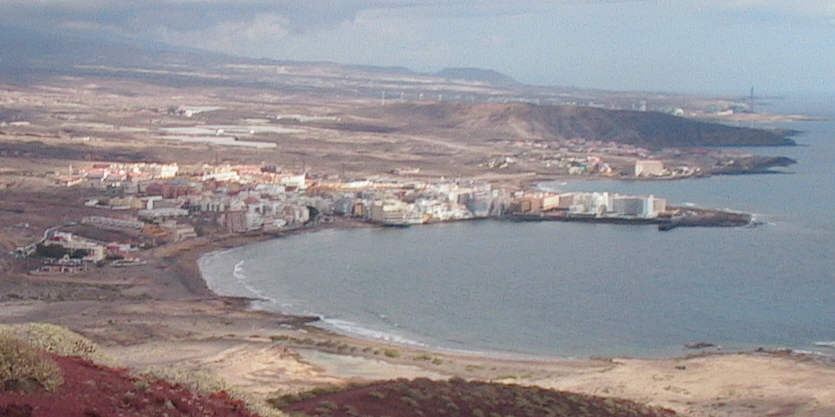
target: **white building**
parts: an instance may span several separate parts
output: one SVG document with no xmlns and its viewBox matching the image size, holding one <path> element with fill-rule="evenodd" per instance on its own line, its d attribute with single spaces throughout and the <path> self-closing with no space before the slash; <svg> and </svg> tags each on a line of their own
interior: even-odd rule
<svg viewBox="0 0 835 417">
<path fill-rule="evenodd" d="M 82 218 L 81 223 L 84 224 L 89 224 L 103 228 L 128 229 L 140 230 L 144 225 L 141 221 L 122 219 L 99 216 L 89 216 Z"/>
<path fill-rule="evenodd" d="M 263 217 L 258 213 L 253 211 L 248 211 L 245 216 L 246 220 L 246 226 L 247 230 L 251 231 L 262 230 L 264 223 Z"/>
<path fill-rule="evenodd" d="M 284 185 L 274 184 L 259 184 L 254 188 L 257 192 L 268 195 L 272 197 L 278 196 L 286 192 L 286 188 Z"/>
<path fill-rule="evenodd" d="M 177 217 L 186 216 L 190 213 L 186 210 L 178 208 L 157 208 L 159 209 L 143 210 L 139 210 L 137 214 L 140 219 L 148 221 L 152 221 L 156 222 L 162 220 Z"/>
<path fill-rule="evenodd" d="M 652 160 L 637 160 L 635 163 L 635 176 L 641 177 L 652 176 L 659 176 L 664 175 L 665 171 L 662 161 Z"/>
<path fill-rule="evenodd" d="M 226 165 L 217 167 L 213 167 L 204 165 L 204 169 L 208 169 L 208 172 L 204 172 L 202 176 L 201 180 L 205 182 L 206 181 L 212 180 L 220 182 L 234 182 L 239 180 L 240 178 L 238 173 L 232 169 L 230 165 Z"/>
<path fill-rule="evenodd" d="M 607 192 L 599 193 L 600 192 L 588 193 L 579 192 L 573 194 L 572 203 L 568 210 L 571 212 L 577 214 L 591 214 L 600 215 L 610 211 L 612 211 L 614 195 Z"/>
<path fill-rule="evenodd" d="M 150 167 L 151 175 L 155 178 L 162 178 L 160 179 L 172 178 L 176 176 L 179 170 L 178 164 L 152 164 Z"/>
<path fill-rule="evenodd" d="M 418 207 L 413 204 L 409 204 L 399 200 L 386 200 L 384 201 L 376 201 L 371 205 L 370 212 L 370 220 L 383 224 L 397 225 L 402 224 L 419 224 L 424 222 L 422 213 Z"/>
<path fill-rule="evenodd" d="M 299 190 L 302 190 L 306 188 L 306 174 L 300 174 L 296 175 L 289 175 L 283 176 L 279 178 L 279 184 L 283 185 L 287 187 L 293 187 Z"/>
</svg>

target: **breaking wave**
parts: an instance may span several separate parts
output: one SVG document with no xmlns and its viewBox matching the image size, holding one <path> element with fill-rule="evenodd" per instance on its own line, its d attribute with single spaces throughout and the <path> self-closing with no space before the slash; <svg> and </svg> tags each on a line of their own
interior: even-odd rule
<svg viewBox="0 0 835 417">
<path fill-rule="evenodd" d="M 427 347 L 426 344 L 394 334 L 370 329 L 353 322 L 345 320 L 333 318 L 322 318 L 322 322 L 328 327 L 343 333 L 351 335 L 355 335 L 366 338 L 376 340 L 380 340 L 391 343 L 405 345 Z"/>
<path fill-rule="evenodd" d="M 241 260 L 235 264 L 233 270 L 232 274 L 240 284 L 243 287 L 252 294 L 261 299 L 269 301 L 275 303 L 276 301 L 267 295 L 261 290 L 253 286 L 248 282 L 248 278 L 244 271 L 244 267 L 245 261 Z"/>
</svg>

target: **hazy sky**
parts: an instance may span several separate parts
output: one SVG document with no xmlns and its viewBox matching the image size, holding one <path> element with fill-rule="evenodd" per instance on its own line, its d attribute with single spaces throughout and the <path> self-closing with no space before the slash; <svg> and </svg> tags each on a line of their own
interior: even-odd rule
<svg viewBox="0 0 835 417">
<path fill-rule="evenodd" d="M 752 84 L 761 92 L 814 91 L 835 91 L 835 0 L 705 0 L 701 1 L 527 0 L 161 0 L 0 0 L 0 22 L 38 27 L 108 33 L 254 57 L 302 60 L 328 60 L 345 63 L 404 66 L 421 71 L 433 71 L 452 66 L 472 66 L 496 69 L 526 83 L 614 89 L 745 93 Z"/>
</svg>

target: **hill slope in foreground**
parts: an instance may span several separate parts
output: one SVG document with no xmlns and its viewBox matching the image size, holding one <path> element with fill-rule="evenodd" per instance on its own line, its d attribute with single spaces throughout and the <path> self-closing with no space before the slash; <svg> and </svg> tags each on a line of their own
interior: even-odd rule
<svg viewBox="0 0 835 417">
<path fill-rule="evenodd" d="M 540 388 L 453 379 L 448 381 L 435 381 L 427 379 L 385 381 L 365 386 L 348 388 L 342 391 L 320 395 L 310 398 L 304 395 L 294 397 L 287 396 L 275 401 L 284 411 L 320 417 L 393 416 L 406 416 L 425 417 L 429 416 L 520 417 L 669 417 L 676 416 L 673 411 L 645 406 L 629 401 L 547 390 Z"/>
<path fill-rule="evenodd" d="M 744 128 L 694 120 L 661 113 L 603 109 L 590 107 L 546 105 L 537 105 L 522 103 L 401 103 L 373 109 L 369 114 L 383 115 L 401 125 L 401 129 L 420 131 L 427 128 L 438 130 L 464 130 L 474 133 L 471 137 L 492 137 L 555 140 L 579 138 L 636 145 L 650 148 L 720 146 L 790 146 L 796 143 L 787 137 L 793 132 L 786 131 Z"/>
<path fill-rule="evenodd" d="M 83 358 L 48 355 L 44 359 L 53 361 L 59 366 L 63 382 L 52 392 L 48 392 L 30 381 L 0 381 L 0 417 L 106 417 L 113 416 L 136 417 L 153 417 L 164 416 L 175 417 L 198 416 L 233 417 L 258 417 L 247 409 L 243 402 L 230 398 L 224 391 L 208 395 L 198 395 L 181 386 L 160 380 L 146 381 L 130 376 L 128 371 L 103 367 Z M 29 389 L 19 389 L 28 384 Z"/>
<path fill-rule="evenodd" d="M 127 369 L 117 369 L 97 363 L 114 361 L 101 353 L 98 346 L 84 337 L 60 327 L 47 324 L 31 324 L 8 326 L 0 325 L 0 417 L 158 417 L 212 416 L 217 417 L 250 417 L 283 415 L 277 408 L 282 408 L 293 415 L 358 417 L 363 416 L 428 416 L 519 417 L 531 416 L 588 417 L 672 417 L 676 414 L 669 410 L 645 406 L 630 401 L 604 398 L 537 388 L 453 379 L 448 381 L 433 381 L 426 379 L 385 381 L 363 386 L 320 388 L 307 393 L 287 395 L 266 401 L 247 397 L 249 404 L 201 383 L 201 393 L 151 375 L 132 376 Z"/>
</svg>

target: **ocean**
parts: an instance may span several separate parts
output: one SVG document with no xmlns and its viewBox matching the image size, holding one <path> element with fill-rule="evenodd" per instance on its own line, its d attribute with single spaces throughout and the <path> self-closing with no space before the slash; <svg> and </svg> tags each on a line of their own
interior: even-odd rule
<svg viewBox="0 0 835 417">
<path fill-rule="evenodd" d="M 581 358 L 596 356 L 668 357 L 688 353 L 685 343 L 708 342 L 725 351 L 783 347 L 835 355 L 835 310 L 835 121 L 813 121 L 781 125 L 804 132 L 795 138 L 802 146 L 743 149 L 766 155 L 784 155 L 799 162 L 772 175 L 721 176 L 677 181 L 632 181 L 596 180 L 544 183 L 541 188 L 563 191 L 605 191 L 663 196 L 673 203 L 753 212 L 763 225 L 751 228 L 685 228 L 661 233 L 653 226 L 565 223 L 517 223 L 486 220 L 395 229 L 330 230 L 262 242 L 203 256 L 199 265 L 211 289 L 221 294 L 263 298 L 256 308 L 323 317 L 322 327 L 359 336 L 440 349 Z M 795 99 L 780 101 L 776 110 L 835 116 L 826 99 L 813 102 Z"/>
</svg>

